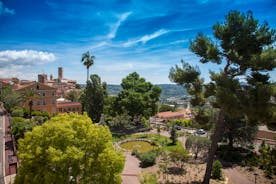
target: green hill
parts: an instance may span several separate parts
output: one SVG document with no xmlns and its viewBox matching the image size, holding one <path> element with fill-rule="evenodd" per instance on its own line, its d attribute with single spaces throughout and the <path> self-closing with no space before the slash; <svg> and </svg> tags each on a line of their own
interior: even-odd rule
<svg viewBox="0 0 276 184">
<path fill-rule="evenodd" d="M 184 87 L 178 85 L 172 84 L 157 84 L 156 86 L 160 87 L 162 89 L 161 98 L 165 98 L 174 97 L 182 97 L 187 95 L 187 93 Z M 109 95 L 117 95 L 121 90 L 121 86 L 119 85 L 108 85 L 107 87 Z"/>
</svg>

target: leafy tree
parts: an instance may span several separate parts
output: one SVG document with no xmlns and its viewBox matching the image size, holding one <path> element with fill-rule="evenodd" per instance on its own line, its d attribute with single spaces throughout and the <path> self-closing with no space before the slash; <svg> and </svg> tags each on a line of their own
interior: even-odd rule
<svg viewBox="0 0 276 184">
<path fill-rule="evenodd" d="M 89 116 L 92 120 L 94 122 L 99 122 L 101 115 L 103 112 L 104 104 L 104 100 L 107 95 L 106 87 L 106 83 L 102 83 L 100 77 L 97 75 L 91 75 L 90 78 L 91 79 L 87 81 L 87 84 L 85 92 L 85 98 L 84 96 L 85 101 L 81 101 L 84 103 L 82 104 L 85 108 L 85 112 L 86 110 Z"/>
<path fill-rule="evenodd" d="M 80 91 L 76 90 L 70 90 L 67 94 L 66 92 L 65 98 L 73 102 L 75 102 L 79 101 L 80 95 Z"/>
<path fill-rule="evenodd" d="M 175 124 L 173 122 L 170 133 L 170 138 L 172 142 L 172 145 L 175 145 L 177 141 L 177 137 Z"/>
<path fill-rule="evenodd" d="M 11 128 L 11 132 L 14 136 L 16 140 L 17 140 L 24 137 L 24 135 L 26 131 L 30 131 L 32 129 L 33 125 L 30 120 L 19 117 L 13 117 L 12 119 Z"/>
<path fill-rule="evenodd" d="M 159 112 L 173 111 L 175 111 L 175 108 L 169 105 L 163 104 L 159 107 Z"/>
<path fill-rule="evenodd" d="M 179 168 L 183 169 L 184 166 L 187 161 L 188 161 L 189 157 L 189 152 L 185 149 L 177 147 L 177 148 L 172 149 L 169 154 L 170 157 L 173 162 L 176 163 Z"/>
<path fill-rule="evenodd" d="M 40 96 L 39 95 L 33 88 L 29 88 L 31 89 L 26 89 L 23 94 L 23 99 L 26 104 L 28 104 L 29 108 L 29 116 L 31 119 L 32 115 L 33 105 L 35 101 L 35 100 L 39 99 Z"/>
<path fill-rule="evenodd" d="M 199 70 L 187 64 L 184 65 L 183 68 L 177 67 L 171 69 L 170 76 L 171 80 L 186 87 L 188 92 L 193 96 L 191 103 L 195 103 L 196 105 L 203 106 L 208 98 L 212 106 L 216 108 L 218 113 L 217 118 L 215 131 L 212 137 L 212 142 L 207 161 L 207 165 L 203 183 L 208 184 L 211 176 L 213 158 L 217 148 L 217 144 L 220 139 L 221 135 L 225 126 L 225 117 L 228 116 L 235 118 L 245 118 L 249 123 L 254 125 L 259 122 L 268 122 L 273 118 L 272 109 L 273 104 L 271 98 L 273 94 L 271 81 L 268 71 L 272 71 L 275 67 L 276 50 L 274 44 L 276 39 L 275 30 L 270 29 L 267 23 L 261 24 L 254 18 L 251 12 L 244 14 L 237 11 L 230 11 L 226 17 L 225 23 L 218 23 L 213 26 L 215 42 L 201 33 L 191 42 L 190 49 L 200 58 L 200 62 L 204 64 L 213 63 L 223 66 L 219 73 L 210 72 L 211 81 L 205 85 L 199 76 L 200 74 Z"/>
<path fill-rule="evenodd" d="M 133 129 L 135 128 L 134 124 L 133 124 L 130 116 L 125 112 L 125 113 L 114 116 L 115 117 L 109 117 L 111 118 L 106 121 L 108 121 L 108 125 L 112 131 L 124 131 L 128 130 Z"/>
<path fill-rule="evenodd" d="M 19 140 L 19 154 L 20 164 L 19 171 L 15 180 L 15 184 L 26 184 L 24 183 L 32 184 L 43 183 L 41 184 L 60 183 L 107 184 L 114 183 L 121 183 L 121 178 L 120 174 L 124 165 L 124 156 L 119 152 L 115 151 L 112 141 L 112 137 L 110 132 L 106 126 L 100 126 L 92 123 L 90 119 L 87 115 L 81 115 L 74 113 L 64 114 L 53 117 L 51 120 L 39 126 L 34 127 L 32 131 L 25 133 L 25 138 Z"/>
<path fill-rule="evenodd" d="M 257 130 L 258 130 L 258 126 L 256 125 L 251 125 L 247 123 L 245 119 L 237 118 L 231 118 L 226 116 L 225 118 L 225 122 L 224 133 L 222 137 L 227 140 L 228 140 L 230 150 L 233 150 L 233 146 L 235 142 L 236 143 L 244 145 L 248 143 L 252 143 L 252 142 L 256 136 Z"/>
<path fill-rule="evenodd" d="M 94 64 L 95 56 L 89 54 L 91 53 L 88 51 L 87 52 L 82 54 L 81 62 L 82 62 L 85 67 L 86 65 L 87 71 L 87 82 L 89 79 L 89 68 Z"/>
<path fill-rule="evenodd" d="M 122 90 L 118 95 L 115 102 L 115 107 L 116 111 L 120 114 L 124 112 L 125 111 L 127 111 L 130 116 L 135 120 L 140 121 L 142 116 L 146 117 L 147 118 L 153 115 L 157 112 L 157 107 L 158 109 L 157 103 L 159 99 L 161 93 L 161 89 L 158 87 L 153 85 L 149 82 L 145 82 L 147 81 L 145 79 L 140 77 L 138 73 L 135 72 L 130 74 L 125 78 L 123 79 L 121 84 Z"/>
<path fill-rule="evenodd" d="M 1 100 L 4 104 L 4 108 L 8 111 L 10 112 L 12 108 L 18 105 L 22 102 L 22 97 L 20 93 L 14 91 L 9 87 L 3 87 L 1 90 L 0 102 Z"/>
<path fill-rule="evenodd" d="M 190 151 L 194 153 L 194 157 L 195 161 L 197 159 L 199 154 L 204 151 L 207 151 L 211 143 L 211 142 L 208 138 L 199 136 L 197 136 L 189 135 L 187 139 L 185 144 L 186 148 L 190 150 Z"/>
</svg>

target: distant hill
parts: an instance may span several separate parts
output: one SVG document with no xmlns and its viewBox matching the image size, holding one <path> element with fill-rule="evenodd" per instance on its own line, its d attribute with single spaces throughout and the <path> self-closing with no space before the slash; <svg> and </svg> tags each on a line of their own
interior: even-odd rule
<svg viewBox="0 0 276 184">
<path fill-rule="evenodd" d="M 181 86 L 173 84 L 157 84 L 156 86 L 160 87 L 162 89 L 161 98 L 165 98 L 174 97 L 182 97 L 187 95 L 187 93 L 185 89 Z M 121 90 L 121 86 L 119 85 L 108 85 L 107 87 L 109 95 L 118 95 L 118 94 Z"/>
<path fill-rule="evenodd" d="M 184 87 L 178 85 L 172 84 L 157 84 L 156 86 L 160 87 L 162 89 L 161 98 L 178 97 L 182 97 L 188 95 L 188 94 L 185 89 Z"/>
</svg>

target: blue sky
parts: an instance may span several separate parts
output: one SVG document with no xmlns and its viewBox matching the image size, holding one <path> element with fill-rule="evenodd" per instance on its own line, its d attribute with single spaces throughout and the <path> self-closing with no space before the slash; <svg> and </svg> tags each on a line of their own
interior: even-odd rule
<svg viewBox="0 0 276 184">
<path fill-rule="evenodd" d="M 135 71 L 152 83 L 170 83 L 168 76 L 171 67 L 179 63 L 181 59 L 194 65 L 198 65 L 204 78 L 208 79 L 208 70 L 220 70 L 215 64 L 202 65 L 198 63 L 198 59 L 189 50 L 189 41 L 195 37 L 199 31 L 211 36 L 212 32 L 212 25 L 218 22 L 223 22 L 225 16 L 229 10 L 238 10 L 244 12 L 252 9 L 254 16 L 262 22 L 267 21 L 272 28 L 276 28 L 276 0 L 184 0 L 180 1 L 174 0 L 156 0 L 152 1 L 146 0 L 39 0 L 0 0 L 0 77 L 16 77 L 35 80 L 40 72 L 57 76 L 57 67 L 62 66 L 64 70 L 64 77 L 74 79 L 83 84 L 86 79 L 86 69 L 80 62 L 81 54 L 89 50 L 96 58 L 95 63 L 90 69 L 90 73 L 98 74 L 103 80 L 110 84 L 120 84 L 122 78 Z M 275 81 L 276 75 L 274 71 L 272 76 Z"/>
</svg>

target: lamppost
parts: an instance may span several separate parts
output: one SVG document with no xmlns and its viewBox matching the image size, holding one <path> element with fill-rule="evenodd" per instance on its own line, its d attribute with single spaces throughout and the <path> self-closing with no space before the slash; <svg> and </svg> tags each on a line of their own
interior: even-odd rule
<svg viewBox="0 0 276 184">
<path fill-rule="evenodd" d="M 257 178 L 258 174 L 256 173 L 254 173 L 255 179 L 255 184 L 257 184 Z"/>
</svg>

